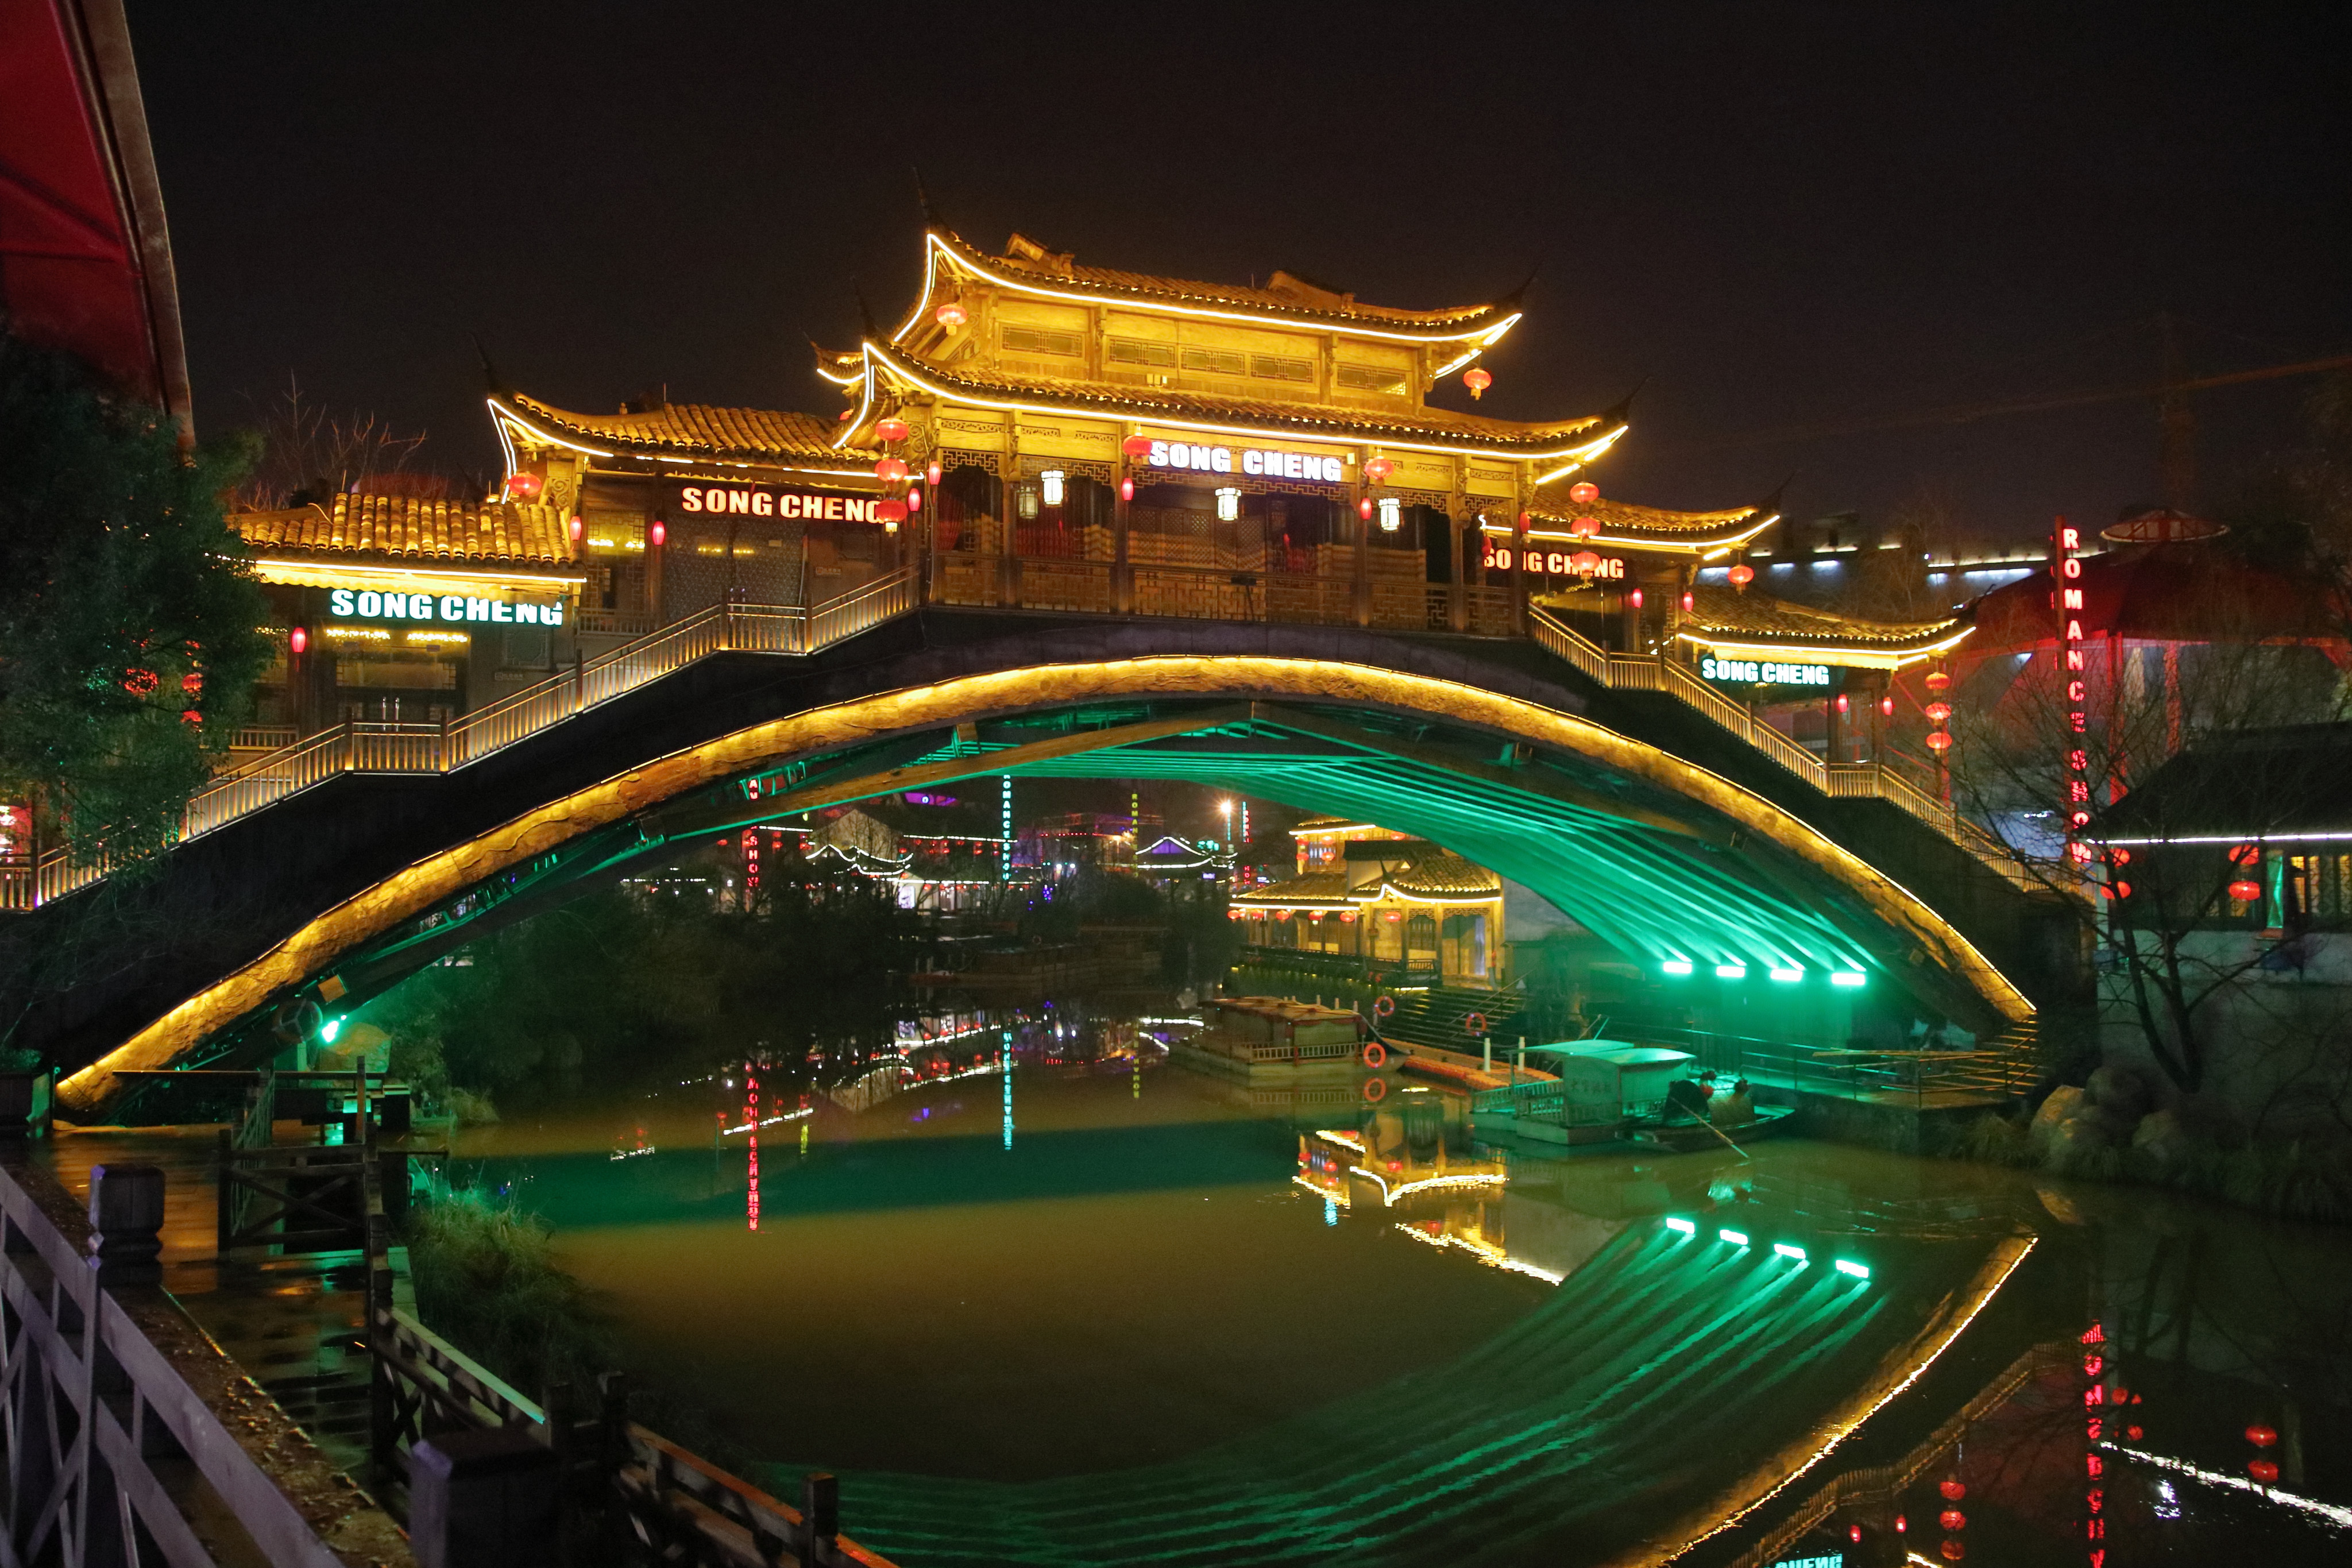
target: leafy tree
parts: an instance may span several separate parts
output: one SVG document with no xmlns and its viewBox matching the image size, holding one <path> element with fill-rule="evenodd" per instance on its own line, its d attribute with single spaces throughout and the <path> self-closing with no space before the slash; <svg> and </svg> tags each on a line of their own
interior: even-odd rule
<svg viewBox="0 0 2352 1568">
<path fill-rule="evenodd" d="M 106 395 L 74 361 L 0 335 L 0 790 L 37 796 L 48 832 L 61 831 L 76 857 L 132 860 L 171 842 L 182 812 L 250 710 L 252 688 L 270 658 L 267 603 L 245 563 L 242 542 L 225 521 L 221 497 L 249 460 L 244 441 L 183 452 L 172 424 L 155 410 Z"/>
</svg>

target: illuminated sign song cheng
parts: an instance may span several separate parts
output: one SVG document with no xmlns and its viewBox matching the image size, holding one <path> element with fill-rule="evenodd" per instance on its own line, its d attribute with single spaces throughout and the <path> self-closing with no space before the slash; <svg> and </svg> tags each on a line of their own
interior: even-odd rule
<svg viewBox="0 0 2352 1568">
<path fill-rule="evenodd" d="M 882 498 L 775 490 L 736 486 L 684 485 L 678 488 L 678 508 L 684 513 L 863 522 L 881 522 L 875 511 Z"/>
<path fill-rule="evenodd" d="M 334 616 L 453 623 L 478 622 L 554 626 L 564 624 L 562 600 L 550 603 L 519 603 L 456 595 L 407 594 L 337 588 L 329 591 L 330 611 Z"/>
<path fill-rule="evenodd" d="M 1832 668 L 1826 665 L 1801 664 L 1706 658 L 1701 660 L 1701 677 L 1709 680 L 1746 684 L 1828 688 L 1832 683 Z"/>
<path fill-rule="evenodd" d="M 1145 460 L 1150 467 L 1220 474 L 1236 473 L 1276 479 L 1305 479 L 1335 483 L 1343 481 L 1343 468 L 1341 458 L 1296 452 L 1202 446 L 1153 439 Z"/>
</svg>

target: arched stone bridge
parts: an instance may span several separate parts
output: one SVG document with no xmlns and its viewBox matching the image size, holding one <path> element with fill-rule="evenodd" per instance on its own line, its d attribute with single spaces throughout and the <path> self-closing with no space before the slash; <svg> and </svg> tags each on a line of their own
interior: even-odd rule
<svg viewBox="0 0 2352 1568">
<path fill-rule="evenodd" d="M 1801 972 L 1812 985 L 1855 975 L 1886 1005 L 2012 1039 L 2065 972 L 2056 919 L 1966 850 L 1885 799 L 1832 798 L 1664 693 L 1614 689 L 1531 642 L 1223 622 L 1112 621 L 929 607 L 887 621 L 814 654 L 717 651 L 444 773 L 342 773 L 183 844 L 135 879 L 111 878 L 0 926 L 0 967 L 16 1037 L 73 1070 L 58 1097 L 68 1113 L 97 1114 L 121 1089 L 113 1069 L 253 1058 L 276 1049 L 269 1016 L 297 996 L 354 1005 L 466 941 L 728 830 L 824 805 L 977 774 L 1177 777 L 1370 817 L 1432 839 L 1532 887 L 1637 959 Z"/>
</svg>

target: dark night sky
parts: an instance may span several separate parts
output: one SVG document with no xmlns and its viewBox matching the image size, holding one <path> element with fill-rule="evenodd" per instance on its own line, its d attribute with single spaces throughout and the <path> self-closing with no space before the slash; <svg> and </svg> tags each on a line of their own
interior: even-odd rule
<svg viewBox="0 0 2352 1568">
<path fill-rule="evenodd" d="M 803 341 L 854 342 L 861 288 L 881 318 L 904 308 L 919 259 L 913 164 L 951 226 L 993 249 L 1015 227 L 1088 262 L 1221 280 L 1292 268 L 1380 302 L 1433 307 L 1494 296 L 1542 265 L 1528 319 L 1493 357 L 1486 412 L 1531 419 L 1596 411 L 1646 379 L 1632 435 L 1598 477 L 1622 498 L 1690 508 L 1751 500 L 1793 472 L 1790 512 L 1882 511 L 1924 484 L 1946 489 L 1978 531 L 2027 534 L 2060 510 L 2100 519 L 2154 492 L 2154 411 L 2142 402 L 1940 427 L 1748 445 L 1743 435 L 2154 378 L 2158 310 L 2181 316 L 2191 371 L 2207 373 L 2352 352 L 2352 157 L 2345 7 L 1835 5 L 1246 9 L 768 5 L 202 5 L 130 3 L 179 269 L 201 429 L 243 423 L 293 374 L 323 403 L 429 430 L 443 467 L 494 467 L 471 334 L 521 390 L 591 411 L 665 384 L 675 399 L 835 410 Z M 2207 395 L 2199 403 L 2209 503 L 2290 429 L 2307 380 Z"/>
</svg>

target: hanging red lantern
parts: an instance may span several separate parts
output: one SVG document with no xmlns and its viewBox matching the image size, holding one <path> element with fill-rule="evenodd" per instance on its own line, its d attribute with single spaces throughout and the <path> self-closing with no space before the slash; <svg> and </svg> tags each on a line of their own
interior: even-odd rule
<svg viewBox="0 0 2352 1568">
<path fill-rule="evenodd" d="M 1643 591 L 1638 587 L 1629 590 L 1626 598 L 1627 604 L 1635 610 L 1641 609 L 1644 602 Z"/>
<path fill-rule="evenodd" d="M 909 514 L 920 512 L 922 503 L 920 488 L 909 487 L 905 499 L 905 506 Z"/>
<path fill-rule="evenodd" d="M 2230 883 L 2227 889 L 2228 896 L 2238 902 L 2252 903 L 2259 900 L 2262 894 L 2260 884 L 2252 880 L 2240 879 Z"/>
<path fill-rule="evenodd" d="M 909 427 L 905 420 L 892 416 L 877 421 L 875 426 L 875 434 L 877 438 L 886 442 L 897 442 L 906 440 L 909 433 Z"/>
<path fill-rule="evenodd" d="M 1841 692 L 1834 697 L 1834 709 L 1839 715 L 1843 716 L 1849 712 L 1849 700 L 1847 694 Z"/>
<path fill-rule="evenodd" d="M 648 530 L 648 538 L 651 548 L 658 550 L 665 546 L 667 536 L 667 526 L 665 521 L 657 517 L 652 521 Z"/>
<path fill-rule="evenodd" d="M 1928 703 L 1923 710 L 1924 716 L 1932 723 L 1942 725 L 1950 718 L 1953 711 L 1949 704 L 1940 701 Z"/>
<path fill-rule="evenodd" d="M 160 679 L 153 671 L 143 668 L 132 668 L 128 671 L 122 684 L 125 690 L 135 696 L 146 696 L 155 691 L 160 685 Z"/>
<path fill-rule="evenodd" d="M 2137 1442 L 2144 1438 L 2144 1428 L 2137 1425 L 2133 1425 L 2126 1427 L 2126 1434 L 2128 1440 Z"/>
<path fill-rule="evenodd" d="M 1475 401 L 1481 398 L 1485 390 L 1492 384 L 1493 379 L 1490 374 L 1482 367 L 1473 367 L 1463 375 L 1464 384 L 1470 391 Z"/>
<path fill-rule="evenodd" d="M 1893 1528 L 1899 1534 L 1907 1532 L 1907 1520 L 1905 1515 L 1897 1514 L 1893 1521 Z"/>
<path fill-rule="evenodd" d="M 1752 568 L 1742 563 L 1731 567 L 1727 574 L 1728 580 L 1736 589 L 1742 590 L 1754 580 L 1755 573 Z"/>
<path fill-rule="evenodd" d="M 1600 499 L 1600 492 L 1597 485 L 1588 480 L 1576 482 L 1570 488 L 1569 496 L 1572 502 L 1581 505 L 1590 503 Z"/>
<path fill-rule="evenodd" d="M 1862 1542 L 1864 1531 L 1859 1524 L 1849 1525 L 1849 1540 L 1856 1544 Z"/>
<path fill-rule="evenodd" d="M 1394 466 L 1391 460 L 1383 457 L 1373 457 L 1364 463 L 1364 472 L 1367 479 L 1375 483 L 1384 482 L 1393 471 Z"/>
<path fill-rule="evenodd" d="M 1895 710 L 1894 699 L 1891 694 L 1881 698 L 1879 707 L 1883 716 L 1890 718 L 1894 716 Z"/>
<path fill-rule="evenodd" d="M 1581 516 L 1572 520 L 1570 532 L 1580 538 L 1590 538 L 1598 534 L 1600 524 L 1596 519 L 1587 516 Z"/>
<path fill-rule="evenodd" d="M 2244 1436 L 2251 1444 L 2261 1448 L 2267 1448 L 2278 1441 L 2278 1434 L 2273 1428 L 2258 1423 L 2248 1426 L 2245 1430 Z"/>
<path fill-rule="evenodd" d="M 1693 612 L 1695 605 L 1695 596 L 1690 591 L 1685 591 L 1680 596 L 1680 606 L 1683 613 L 1688 614 Z"/>
<path fill-rule="evenodd" d="M 183 710 L 181 717 L 183 722 L 192 724 L 200 724 L 202 721 L 202 716 L 199 710 L 194 709 Z"/>
<path fill-rule="evenodd" d="M 876 461 L 874 470 L 878 479 L 887 483 L 904 481 L 908 476 L 909 468 L 903 459 L 887 457 Z"/>
<path fill-rule="evenodd" d="M 1930 692 L 1941 692 L 1948 689 L 1951 684 L 1951 676 L 1941 670 L 1936 670 L 1927 674 L 1925 679 L 1925 685 Z"/>
<path fill-rule="evenodd" d="M 2132 892 L 2132 885 L 2126 881 L 2118 881 L 2114 884 L 2112 889 L 2113 896 L 2118 899 L 2128 899 Z"/>
<path fill-rule="evenodd" d="M 2130 864 L 2132 858 L 2130 851 L 2126 848 L 2116 847 L 2111 850 L 2111 856 L 2115 864 L 2120 866 Z"/>
<path fill-rule="evenodd" d="M 2258 847 L 2251 844 L 2242 844 L 2231 848 L 2228 858 L 2231 864 L 2249 867 L 2258 864 L 2261 858 L 2261 852 Z"/>
<path fill-rule="evenodd" d="M 961 305 L 950 300 L 937 307 L 934 312 L 934 319 L 945 331 L 948 335 L 952 336 L 969 321 L 968 311 Z"/>
<path fill-rule="evenodd" d="M 1965 1544 L 1960 1540 L 1948 1538 L 1940 1543 L 1940 1553 L 1947 1561 L 1957 1562 L 1965 1558 Z"/>
<path fill-rule="evenodd" d="M 568 527 L 569 537 L 575 545 L 581 542 L 584 534 L 584 521 L 582 516 L 575 514 L 569 519 Z"/>
<path fill-rule="evenodd" d="M 845 423 L 850 420 L 853 415 L 853 410 L 845 408 L 837 416 L 837 421 Z"/>
<path fill-rule="evenodd" d="M 1595 552 L 1589 551 L 1580 551 L 1571 555 L 1569 563 L 1572 571 L 1581 575 L 1589 575 L 1598 570 L 1601 560 Z"/>
<path fill-rule="evenodd" d="M 932 488 L 937 488 L 940 482 L 942 475 L 941 464 L 935 456 L 928 464 L 925 472 L 927 481 Z"/>
<path fill-rule="evenodd" d="M 1360 500 L 1359 510 L 1360 517 L 1369 521 L 1374 516 L 1374 502 L 1370 497 Z"/>
<path fill-rule="evenodd" d="M 513 499 L 527 501 L 535 500 L 542 491 L 544 481 L 541 476 L 527 472 L 519 472 L 509 476 L 506 482 L 507 494 Z"/>
<path fill-rule="evenodd" d="M 193 671 L 184 675 L 181 680 L 181 688 L 184 692 L 192 695 L 201 692 L 203 685 L 203 677 L 201 672 Z"/>
<path fill-rule="evenodd" d="M 1927 746 L 1940 757 L 1952 745 L 1952 738 L 1947 731 L 1936 731 L 1927 734 L 1925 739 Z"/>
<path fill-rule="evenodd" d="M 1965 1514 L 1958 1509 L 1948 1509 L 1939 1515 L 1938 1522 L 1941 1528 L 1948 1532 L 1957 1532 L 1965 1528 L 1967 1521 Z"/>
<path fill-rule="evenodd" d="M 1938 1491 L 1945 1500 L 1952 1501 L 1961 1500 L 1966 1496 L 1967 1489 L 1963 1482 L 1955 1478 L 1946 1479 L 1939 1483 Z"/>
<path fill-rule="evenodd" d="M 1126 457 L 1135 459 L 1148 458 L 1154 444 L 1151 438 L 1139 435 L 1128 437 L 1122 442 L 1121 450 Z"/>
<path fill-rule="evenodd" d="M 883 524 L 886 533 L 895 534 L 908 515 L 908 508 L 904 502 L 894 500 L 886 500 L 876 504 L 875 512 Z"/>
<path fill-rule="evenodd" d="M 1123 477 L 1120 481 L 1119 494 L 1122 501 L 1132 501 L 1135 489 L 1133 478 L 1129 477 Z"/>
<path fill-rule="evenodd" d="M 298 656 L 306 652 L 309 642 L 309 635 L 306 628 L 297 626 L 290 630 L 289 637 L 289 653 Z"/>
<path fill-rule="evenodd" d="M 2265 1486 L 2273 1485 L 2278 1480 L 2280 1473 L 2279 1468 L 2274 1462 L 2264 1459 L 2256 1459 L 2249 1463 L 2247 1469 L 2251 1478 Z"/>
</svg>

